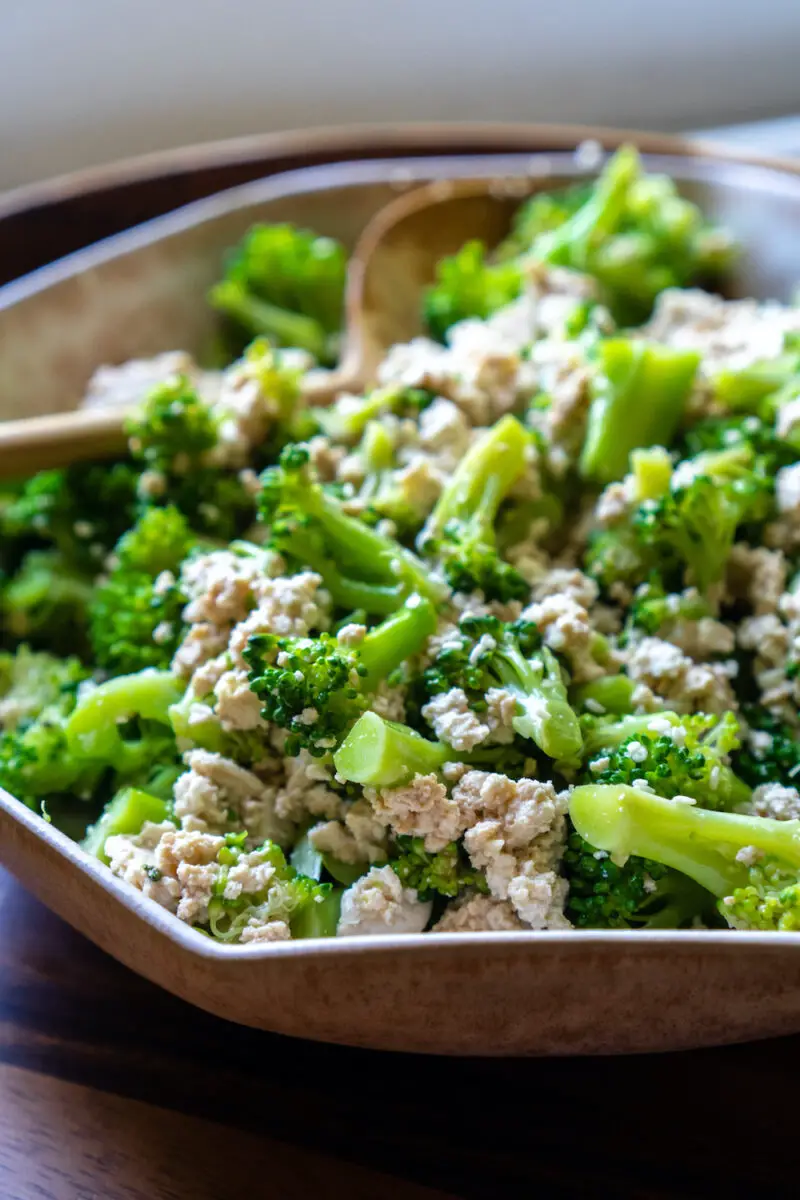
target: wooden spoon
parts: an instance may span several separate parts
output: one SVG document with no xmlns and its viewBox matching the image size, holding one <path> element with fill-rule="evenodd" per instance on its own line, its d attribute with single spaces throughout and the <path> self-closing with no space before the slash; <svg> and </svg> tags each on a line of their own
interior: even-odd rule
<svg viewBox="0 0 800 1200">
<path fill-rule="evenodd" d="M 535 185 L 532 179 L 436 181 L 404 194 L 381 210 L 365 229 L 350 259 L 345 300 L 346 328 L 342 361 L 334 371 L 311 371 L 303 387 L 308 403 L 323 406 L 343 391 L 360 392 L 371 383 L 389 347 L 423 333 L 420 308 L 422 289 L 434 279 L 437 261 L 476 237 L 492 247 L 506 234 L 514 210 Z M 0 422 L 0 477 L 19 477 L 42 469 L 122 454 L 127 447 L 123 427 L 125 409 L 99 407 Z"/>
</svg>

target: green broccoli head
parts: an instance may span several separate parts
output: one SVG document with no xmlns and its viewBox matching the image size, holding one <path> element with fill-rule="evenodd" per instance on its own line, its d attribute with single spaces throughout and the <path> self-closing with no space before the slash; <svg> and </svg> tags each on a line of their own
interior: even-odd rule
<svg viewBox="0 0 800 1200">
<path fill-rule="evenodd" d="M 592 845 L 608 852 L 616 863 L 625 863 L 632 855 L 653 860 L 686 876 L 717 898 L 719 912 L 731 926 L 744 929 L 793 930 L 800 928 L 800 823 L 708 810 L 627 786 L 594 784 L 575 788 L 570 796 L 570 817 L 579 835 Z"/>
<path fill-rule="evenodd" d="M 370 614 L 392 613 L 413 593 L 439 601 L 447 594 L 420 559 L 398 542 L 345 513 L 338 500 L 317 482 L 310 468 L 308 451 L 304 447 L 292 445 L 282 451 L 279 465 L 262 473 L 261 516 L 269 526 L 272 545 L 290 560 L 311 568 L 320 574 L 335 604 L 350 610 L 361 609 Z"/>
<path fill-rule="evenodd" d="M 762 706 L 750 704 L 745 706 L 744 715 L 751 734 L 750 742 L 734 755 L 735 766 L 738 774 L 753 787 L 770 783 L 779 783 L 784 786 L 797 786 L 800 775 L 800 745 L 795 730 Z"/>
<path fill-rule="evenodd" d="M 438 895 L 450 898 L 456 897 L 466 887 L 488 894 L 488 886 L 482 873 L 471 866 L 460 845 L 455 842 L 450 843 L 441 850 L 435 853 L 426 851 L 423 838 L 400 836 L 395 839 L 396 856 L 391 858 L 389 864 L 405 886 L 416 889 L 421 900 L 431 899 Z"/>
<path fill-rule="evenodd" d="M 218 427 L 209 405 L 201 399 L 186 375 L 176 375 L 155 386 L 147 396 L 140 410 L 128 418 L 126 425 L 131 455 L 146 468 L 168 474 L 175 473 L 184 474 L 191 467 L 202 463 L 204 455 L 216 445 L 218 438 Z"/>
<path fill-rule="evenodd" d="M 531 589 L 518 571 L 502 558 L 498 550 L 495 526 L 500 506 L 523 473 L 530 439 L 522 425 L 512 416 L 505 416 L 474 441 L 441 494 L 417 541 L 421 553 L 438 562 L 453 590 L 468 593 L 480 590 L 487 599 L 508 600 L 526 600 Z"/>
<path fill-rule="evenodd" d="M 57 549 L 71 569 L 89 573 L 98 571 L 107 553 L 132 522 L 136 502 L 137 470 L 129 463 L 100 464 L 95 463 L 39 472 L 26 482 L 14 498 L 4 506 L 0 522 L 3 540 L 13 540 L 31 547 L 50 545 Z"/>
<path fill-rule="evenodd" d="M 129 674 L 147 667 L 167 668 L 180 643 L 184 629 L 181 616 L 186 599 L 175 577 L 181 564 L 196 543 L 184 516 L 174 507 L 147 510 L 134 527 L 120 539 L 114 553 L 115 564 L 107 577 L 95 590 L 90 603 L 90 639 L 97 664 L 112 674 Z"/>
<path fill-rule="evenodd" d="M 464 690 L 476 711 L 486 710 L 485 694 L 491 688 L 503 689 L 517 700 L 517 709 L 511 725 L 519 736 L 530 739 L 551 758 L 571 761 L 581 752 L 582 740 L 578 719 L 568 701 L 565 683 L 558 663 L 551 651 L 541 645 L 541 637 L 535 625 L 525 619 L 506 624 L 492 616 L 482 617 L 467 615 L 459 621 L 458 632 L 447 640 L 423 675 L 423 685 L 429 695 L 448 691 L 455 686 Z"/>
<path fill-rule="evenodd" d="M 369 632 L 358 645 L 350 647 L 341 643 L 334 635 L 323 633 L 314 638 L 295 638 L 264 634 L 251 637 L 243 655 L 248 665 L 251 689 L 263 703 L 262 716 L 290 732 L 284 749 L 291 756 L 304 747 L 314 756 L 323 756 L 336 747 L 367 706 L 369 694 L 407 659 L 419 652 L 436 626 L 435 610 L 429 602 L 414 595 L 406 605 Z"/>
<path fill-rule="evenodd" d="M 342 324 L 347 262 L 346 252 L 339 242 L 287 224 L 267 225 L 253 226 L 229 258 L 223 279 L 210 293 L 211 304 L 226 317 L 233 352 L 238 355 L 244 343 L 257 336 L 265 337 L 279 345 L 305 349 L 322 362 L 329 363 L 336 358 L 338 334 Z"/>
<path fill-rule="evenodd" d="M 606 851 L 596 849 L 573 831 L 569 838 L 563 859 L 563 869 L 570 885 L 565 914 L 578 928 L 627 929 L 682 928 L 701 921 L 706 924 L 713 913 L 713 902 L 707 893 L 689 878 L 656 862 L 631 855 L 622 866 L 615 863 Z"/>
<path fill-rule="evenodd" d="M 449 329 L 458 322 L 470 318 L 485 319 L 518 297 L 522 289 L 523 275 L 521 264 L 516 261 L 494 262 L 487 261 L 486 247 L 479 241 L 469 241 L 455 255 L 442 259 L 437 266 L 436 282 L 425 291 L 423 306 L 424 320 L 432 336 L 444 342 Z"/>
<path fill-rule="evenodd" d="M 7 631 L 17 641 L 24 640 L 49 649 L 58 654 L 85 653 L 89 605 L 92 595 L 92 583 L 85 573 L 72 566 L 57 549 L 28 551 L 15 573 L 0 590 L 0 614 Z"/>
<path fill-rule="evenodd" d="M 707 808 L 734 809 L 748 802 L 751 793 L 747 784 L 735 774 L 731 766 L 731 755 L 740 747 L 739 724 L 733 713 L 718 715 L 698 714 L 683 716 L 668 712 L 638 717 L 627 716 L 617 720 L 587 716 L 581 719 L 588 752 L 608 761 L 601 770 L 591 769 L 591 779 L 598 784 L 622 784 L 635 786 L 641 782 L 663 797 L 689 796 Z"/>
</svg>

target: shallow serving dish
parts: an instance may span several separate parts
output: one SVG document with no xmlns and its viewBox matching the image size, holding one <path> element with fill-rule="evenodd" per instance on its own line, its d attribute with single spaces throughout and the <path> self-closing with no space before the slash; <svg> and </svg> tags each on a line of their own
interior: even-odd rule
<svg viewBox="0 0 800 1200">
<path fill-rule="evenodd" d="M 0 859 L 39 898 L 108 952 L 150 979 L 209 1011 L 246 1024 L 290 1034 L 373 1047 L 459 1054 L 552 1054 L 622 1052 L 695 1046 L 800 1031 L 800 934 L 546 932 L 411 936 L 299 942 L 262 947 L 225 947 L 205 938 L 126 885 L 7 793 L 0 790 Z M 218 272 L 221 254 L 254 219 L 292 219 L 353 243 L 371 217 L 411 181 L 493 175 L 522 190 L 546 186 L 577 171 L 570 153 L 447 156 L 454 144 L 442 138 L 442 156 L 336 164 L 276 176 L 211 197 L 73 255 L 0 290 L 0 418 L 67 410 L 74 405 L 95 365 L 180 347 L 199 352 L 211 327 L 203 293 Z M 695 148 L 660 137 L 640 136 L 649 166 L 671 172 L 685 191 L 733 229 L 748 250 L 732 287 L 737 293 L 788 298 L 800 276 L 800 168 Z M 537 146 L 562 147 L 570 141 L 557 131 Z M 617 145 L 622 135 L 608 134 L 606 145 Z"/>
</svg>

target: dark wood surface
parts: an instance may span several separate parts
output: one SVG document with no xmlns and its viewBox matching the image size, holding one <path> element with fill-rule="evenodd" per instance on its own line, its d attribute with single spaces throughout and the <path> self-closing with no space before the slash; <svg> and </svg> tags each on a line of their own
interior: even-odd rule
<svg viewBox="0 0 800 1200">
<path fill-rule="evenodd" d="M 230 1197 L 382 1197 L 386 1198 L 539 1196 L 696 1197 L 794 1194 L 796 1186 L 796 1101 L 800 1038 L 672 1055 L 612 1059 L 498 1060 L 423 1058 L 319 1045 L 240 1028 L 195 1010 L 134 975 L 86 942 L 0 871 L 0 1196 L 5 1200 L 226 1200 Z"/>
</svg>

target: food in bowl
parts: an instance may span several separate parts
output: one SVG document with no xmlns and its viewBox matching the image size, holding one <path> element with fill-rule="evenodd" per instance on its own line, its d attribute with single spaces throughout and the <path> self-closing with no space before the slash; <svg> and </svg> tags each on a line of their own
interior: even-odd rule
<svg viewBox="0 0 800 1200">
<path fill-rule="evenodd" d="M 800 928 L 798 684 L 800 593 L 793 580 L 800 542 L 800 309 L 715 295 L 736 249 L 666 178 L 645 175 L 630 148 L 612 157 L 596 182 L 526 200 L 507 239 L 490 253 L 474 242 L 443 263 L 423 302 L 430 337 L 392 348 L 369 391 L 317 409 L 303 400 L 304 373 L 335 361 L 346 267 L 341 246 L 287 226 L 253 229 L 210 298 L 223 315 L 216 353 L 234 362 L 211 368 L 181 354 L 101 370 L 89 388 L 87 404 L 146 394 L 128 424 L 128 457 L 41 474 L 4 489 L 0 509 L 4 654 L 0 660 L 0 784 L 75 836 L 116 875 L 207 937 L 243 945 L 314 936 L 587 928 Z"/>
</svg>

